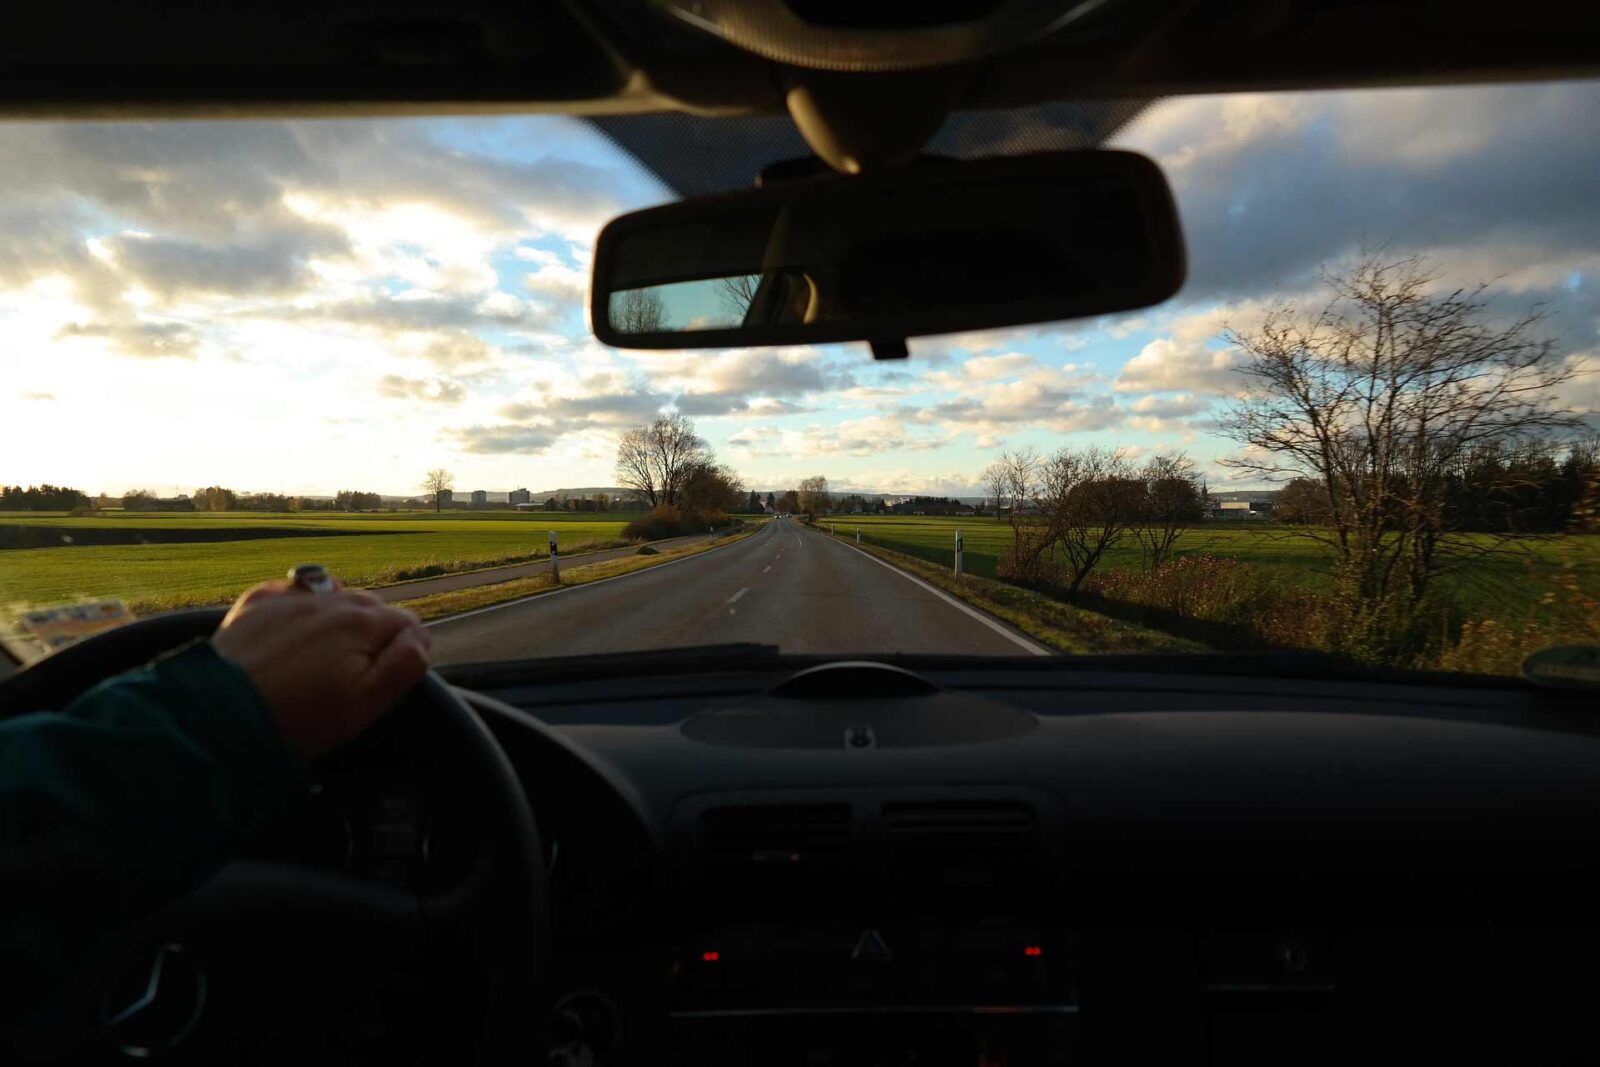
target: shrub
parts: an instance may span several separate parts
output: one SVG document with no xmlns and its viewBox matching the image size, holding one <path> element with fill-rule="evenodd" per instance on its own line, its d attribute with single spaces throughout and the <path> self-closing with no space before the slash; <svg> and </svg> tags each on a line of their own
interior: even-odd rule
<svg viewBox="0 0 1600 1067">
<path fill-rule="evenodd" d="M 634 518 L 623 528 L 622 536 L 631 540 L 653 540 L 681 536 L 685 531 L 685 519 L 679 508 L 669 504 L 660 504 L 645 514 Z"/>
<path fill-rule="evenodd" d="M 1234 624 L 1250 624 L 1277 595 L 1253 568 L 1238 560 L 1202 554 L 1176 557 L 1150 572 L 1118 570 L 1093 575 L 1086 581 L 1085 590 L 1106 598 L 1164 610 L 1186 618 Z"/>
<path fill-rule="evenodd" d="M 1539 649 L 1564 644 L 1600 644 L 1600 599 L 1585 590 L 1577 574 L 1569 565 L 1553 579 L 1553 587 L 1542 596 L 1536 612 L 1520 625 L 1490 618 L 1470 620 L 1462 624 L 1457 640 L 1441 650 L 1429 665 L 1441 670 L 1508 675 L 1518 675 L 1524 658 Z"/>
</svg>

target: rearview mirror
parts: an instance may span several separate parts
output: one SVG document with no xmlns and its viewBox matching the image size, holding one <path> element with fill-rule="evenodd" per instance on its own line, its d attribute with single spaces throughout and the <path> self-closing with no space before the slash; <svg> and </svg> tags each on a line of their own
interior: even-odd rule
<svg viewBox="0 0 1600 1067">
<path fill-rule="evenodd" d="M 1169 187 L 1155 163 L 1133 152 L 1096 150 L 970 161 L 930 160 L 908 167 L 849 177 L 831 175 L 676 203 L 621 216 L 604 227 L 596 244 L 590 315 L 598 339 L 621 348 L 676 348 L 870 341 L 878 354 L 902 354 L 906 337 L 1018 325 L 1136 309 L 1170 298 L 1184 281 L 1185 260 L 1180 227 Z"/>
</svg>

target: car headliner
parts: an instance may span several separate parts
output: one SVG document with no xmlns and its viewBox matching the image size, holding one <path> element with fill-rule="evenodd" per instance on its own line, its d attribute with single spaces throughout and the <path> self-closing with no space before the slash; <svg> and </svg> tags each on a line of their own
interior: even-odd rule
<svg viewBox="0 0 1600 1067">
<path fill-rule="evenodd" d="M 208 0 L 87 0 L 79 4 L 13 4 L 0 45 L 0 114 L 75 117 L 253 114 L 346 114 L 490 111 L 550 111 L 592 115 L 681 110 L 704 115 L 781 114 L 793 85 L 847 78 L 850 92 L 866 100 L 916 79 L 948 90 L 962 110 L 1009 108 L 1056 100 L 1138 100 L 1192 93 L 1600 76 L 1600 5 L 1588 0 L 1528 0 L 1511 7 L 1487 0 L 1109 0 L 1043 38 L 965 64 L 906 74 L 830 74 L 766 60 L 672 19 L 652 0 L 283 0 L 218 4 Z M 879 24 L 870 30 L 891 49 L 900 12 L 915 22 L 919 5 L 881 4 L 870 13 Z"/>
</svg>

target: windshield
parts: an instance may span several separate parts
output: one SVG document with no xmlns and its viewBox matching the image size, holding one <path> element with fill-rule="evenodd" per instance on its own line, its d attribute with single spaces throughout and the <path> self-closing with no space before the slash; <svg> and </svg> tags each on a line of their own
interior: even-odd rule
<svg viewBox="0 0 1600 1067">
<path fill-rule="evenodd" d="M 1600 84 L 1563 84 L 1178 98 L 1149 105 L 1108 142 L 1155 157 L 1174 186 L 1189 248 L 1190 278 L 1176 299 L 1137 314 L 911 342 L 910 360 L 875 363 L 862 345 L 644 353 L 599 346 L 586 323 L 587 271 L 596 230 L 614 214 L 672 199 L 667 187 L 587 123 L 555 117 L 151 124 L 21 123 L 0 127 L 0 325 L 5 337 L 0 403 L 0 632 L 15 655 L 31 658 L 133 616 L 227 602 L 247 586 L 312 561 L 431 620 L 439 664 L 755 642 L 800 653 L 1016 655 L 1309 650 L 1381 666 L 1512 674 L 1538 648 L 1599 642 L 1600 210 Z M 756 277 L 732 277 L 664 302 L 639 289 L 612 311 L 634 330 L 738 320 L 755 298 Z M 1039 114 L 1016 113 L 1018 145 Z M 977 279 L 995 265 L 956 264 Z"/>
</svg>

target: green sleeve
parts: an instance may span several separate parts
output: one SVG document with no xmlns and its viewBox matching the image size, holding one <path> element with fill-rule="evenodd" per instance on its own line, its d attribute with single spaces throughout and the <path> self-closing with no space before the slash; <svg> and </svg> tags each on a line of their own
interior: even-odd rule
<svg viewBox="0 0 1600 1067">
<path fill-rule="evenodd" d="M 243 670 L 201 642 L 178 653 L 99 684 L 59 713 L 32 714 L 0 723 L 0 930 L 0 954 L 9 987 L 45 996 L 69 977 L 106 937 L 130 920 L 152 912 L 194 888 L 226 861 L 234 844 L 286 805 L 303 779 L 304 768 L 280 737 L 258 690 Z"/>
</svg>

